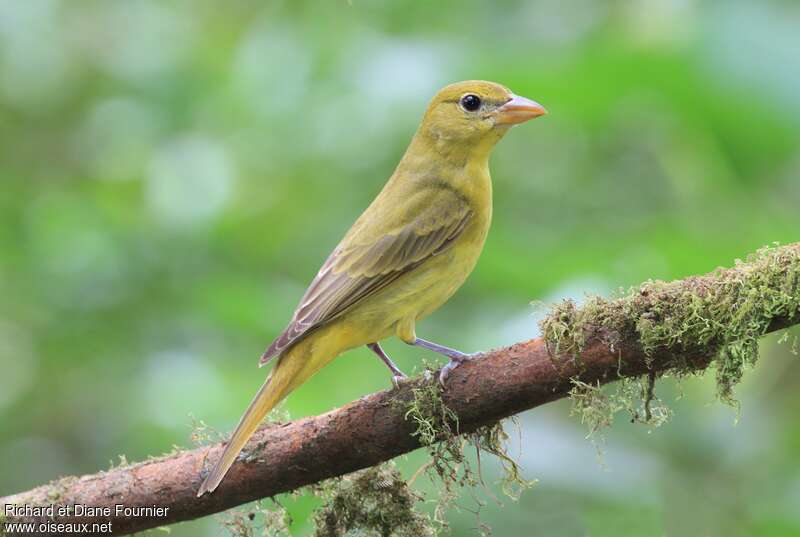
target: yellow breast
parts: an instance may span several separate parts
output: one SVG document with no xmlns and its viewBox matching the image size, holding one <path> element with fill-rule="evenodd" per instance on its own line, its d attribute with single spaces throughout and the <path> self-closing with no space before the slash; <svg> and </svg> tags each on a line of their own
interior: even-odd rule
<svg viewBox="0 0 800 537">
<path fill-rule="evenodd" d="M 490 180 L 487 172 L 477 177 L 473 176 L 471 188 L 463 190 L 469 197 L 474 210 L 473 216 L 464 230 L 447 250 L 429 259 L 356 307 L 350 316 L 359 327 L 363 327 L 367 337 L 373 341 L 386 338 L 394 333 L 397 323 L 410 319 L 419 320 L 429 315 L 443 305 L 463 284 L 474 268 L 480 256 L 490 227 L 492 213 Z"/>
</svg>

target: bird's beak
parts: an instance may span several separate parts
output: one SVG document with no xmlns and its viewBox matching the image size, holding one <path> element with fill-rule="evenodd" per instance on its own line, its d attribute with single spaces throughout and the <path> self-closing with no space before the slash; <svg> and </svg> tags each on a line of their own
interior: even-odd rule
<svg viewBox="0 0 800 537">
<path fill-rule="evenodd" d="M 522 123 L 548 113 L 543 106 L 532 100 L 512 94 L 512 98 L 496 110 L 496 116 L 495 125 L 512 125 Z"/>
</svg>

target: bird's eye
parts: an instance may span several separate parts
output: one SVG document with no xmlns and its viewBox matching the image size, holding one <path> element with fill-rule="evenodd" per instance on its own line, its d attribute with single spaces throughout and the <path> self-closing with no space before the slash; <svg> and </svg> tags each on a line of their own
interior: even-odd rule
<svg viewBox="0 0 800 537">
<path fill-rule="evenodd" d="M 476 95 L 472 94 L 468 94 L 463 96 L 460 100 L 460 104 L 465 110 L 470 112 L 475 111 L 481 106 L 481 99 Z"/>
</svg>

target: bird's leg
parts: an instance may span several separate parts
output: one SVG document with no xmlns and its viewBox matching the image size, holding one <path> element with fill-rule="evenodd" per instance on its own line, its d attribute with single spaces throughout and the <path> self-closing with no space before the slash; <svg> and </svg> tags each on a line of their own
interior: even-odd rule
<svg viewBox="0 0 800 537">
<path fill-rule="evenodd" d="M 444 346 L 419 338 L 415 338 L 415 340 L 410 344 L 424 348 L 443 355 L 451 360 L 440 370 L 439 381 L 443 386 L 452 369 L 453 370 L 464 362 L 472 358 L 472 355 L 466 354 L 454 349 Z"/>
<path fill-rule="evenodd" d="M 367 347 L 375 353 L 383 361 L 393 374 L 392 381 L 396 388 L 398 387 L 401 380 L 406 378 L 406 376 L 397 366 L 380 346 L 377 342 L 366 345 Z"/>
</svg>

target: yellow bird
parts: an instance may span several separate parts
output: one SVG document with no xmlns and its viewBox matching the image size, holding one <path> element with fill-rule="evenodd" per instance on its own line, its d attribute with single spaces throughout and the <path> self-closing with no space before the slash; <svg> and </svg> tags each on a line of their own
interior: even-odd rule
<svg viewBox="0 0 800 537">
<path fill-rule="evenodd" d="M 451 360 L 440 372 L 442 384 L 451 370 L 470 357 L 466 354 L 417 337 L 414 325 L 448 300 L 472 272 L 484 245 L 492 215 L 492 188 L 488 165 L 491 150 L 512 126 L 547 113 L 537 102 L 516 95 L 500 84 L 483 81 L 465 81 L 445 86 L 432 100 L 402 160 L 376 199 L 362 214 L 328 258 L 302 298 L 286 330 L 269 347 L 261 358 L 261 366 L 276 356 L 278 362 L 244 414 L 222 456 L 199 489 L 198 495 L 215 490 L 265 415 L 287 395 L 343 352 L 366 344 L 389 366 L 395 383 L 404 376 L 377 342 L 394 334 L 407 344 L 422 347 L 446 356 Z"/>
</svg>

